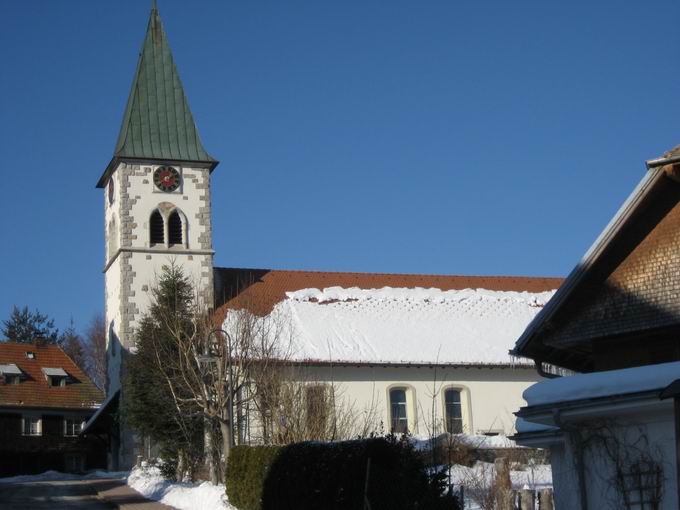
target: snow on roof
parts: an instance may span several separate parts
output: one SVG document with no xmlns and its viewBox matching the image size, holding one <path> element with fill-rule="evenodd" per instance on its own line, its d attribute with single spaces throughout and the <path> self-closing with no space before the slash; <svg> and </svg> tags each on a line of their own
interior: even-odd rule
<svg viewBox="0 0 680 510">
<path fill-rule="evenodd" d="M 0 364 L 0 374 L 7 375 L 21 375 L 22 372 L 16 364 Z"/>
<path fill-rule="evenodd" d="M 270 315 L 291 332 L 294 359 L 302 361 L 380 363 L 440 364 L 505 365 L 517 364 L 515 360 L 507 352 L 527 325 L 550 298 L 555 291 L 535 293 L 478 289 L 450 290 L 415 288 L 392 288 L 370 289 L 330 287 L 322 290 L 311 288 L 286 293 L 286 298 L 277 303 Z M 225 329 L 233 328 L 238 313 L 230 310 L 224 322 Z"/>
<path fill-rule="evenodd" d="M 560 428 L 554 426 L 543 424 L 531 422 L 523 418 L 518 417 L 515 422 L 515 428 L 518 434 L 532 433 L 541 432 L 547 432 L 556 431 Z"/>
<path fill-rule="evenodd" d="M 61 368 L 55 368 L 43 367 L 42 369 L 43 373 L 47 376 L 60 377 L 66 377 L 69 375 Z"/>
<path fill-rule="evenodd" d="M 663 389 L 680 377 L 680 361 L 662 364 L 652 365 L 616 370 L 576 375 L 542 381 L 533 385 L 523 392 L 523 396 L 529 406 L 534 406 L 628 394 Z"/>
</svg>

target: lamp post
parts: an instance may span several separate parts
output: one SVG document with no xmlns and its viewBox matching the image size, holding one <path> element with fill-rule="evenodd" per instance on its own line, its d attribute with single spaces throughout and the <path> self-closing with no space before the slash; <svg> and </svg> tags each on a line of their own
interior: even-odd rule
<svg viewBox="0 0 680 510">
<path fill-rule="evenodd" d="M 206 345 L 204 350 L 205 355 L 198 361 L 212 363 L 215 357 L 210 355 L 210 336 L 219 332 L 225 336 L 227 345 L 227 367 L 228 401 L 227 408 L 230 431 L 230 446 L 234 446 L 233 404 L 233 390 L 232 367 L 232 361 L 231 338 L 227 332 L 217 327 L 209 332 L 206 339 Z"/>
</svg>

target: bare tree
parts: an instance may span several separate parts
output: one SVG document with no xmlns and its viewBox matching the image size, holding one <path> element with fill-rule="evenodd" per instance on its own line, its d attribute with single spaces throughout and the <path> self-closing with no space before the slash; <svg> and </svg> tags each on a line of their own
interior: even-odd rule
<svg viewBox="0 0 680 510">
<path fill-rule="evenodd" d="M 178 353 L 176 366 L 166 366 L 166 381 L 172 392 L 178 406 L 197 406 L 206 419 L 216 421 L 219 425 L 222 441 L 222 461 L 226 467 L 234 440 L 235 426 L 233 414 L 234 408 L 241 409 L 247 402 L 257 398 L 258 378 L 286 359 L 290 328 L 283 327 L 275 314 L 259 316 L 244 308 L 229 311 L 225 323 L 226 330 L 205 312 L 198 299 L 193 302 L 191 327 L 172 315 L 160 318 L 173 340 Z M 217 466 L 209 465 L 211 481 L 218 480 Z M 209 430 L 205 430 L 209 443 L 213 443 Z"/>
<path fill-rule="evenodd" d="M 106 326 L 104 318 L 101 313 L 96 313 L 92 318 L 90 323 L 86 331 L 83 346 L 83 354 L 86 371 L 95 384 L 100 388 L 104 388 L 106 377 Z"/>
</svg>

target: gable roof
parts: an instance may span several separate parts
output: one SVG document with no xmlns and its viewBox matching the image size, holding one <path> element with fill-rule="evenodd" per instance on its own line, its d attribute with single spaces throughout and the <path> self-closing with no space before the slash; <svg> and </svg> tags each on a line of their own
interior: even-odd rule
<svg viewBox="0 0 680 510">
<path fill-rule="evenodd" d="M 144 41 L 139 58 L 113 157 L 97 184 L 98 188 L 104 186 L 118 162 L 128 160 L 150 160 L 166 162 L 185 162 L 198 163 L 212 169 L 219 163 L 207 153 L 201 141 L 163 28 L 158 10 L 154 4 L 151 12 Z"/>
<path fill-rule="evenodd" d="M 549 277 L 441 275 L 344 272 L 233 268 L 216 268 L 214 269 L 215 295 L 222 314 L 229 308 L 240 308 L 245 306 L 260 314 L 270 313 L 275 304 L 286 298 L 286 293 L 310 288 L 323 289 L 329 287 L 376 289 L 385 287 L 400 288 L 434 288 L 442 290 L 483 289 L 498 291 L 539 292 L 555 290 L 564 279 Z"/>
<path fill-rule="evenodd" d="M 648 334 L 668 328 L 680 326 L 680 288 L 677 247 L 680 242 L 680 176 L 674 165 L 679 161 L 680 147 L 676 147 L 661 158 L 648 162 L 649 170 L 552 299 L 530 324 L 518 340 L 512 353 L 578 371 L 594 371 L 593 350 L 602 339 L 632 337 L 643 332 Z M 639 363 L 662 361 L 650 359 Z"/>
<path fill-rule="evenodd" d="M 436 275 L 415 275 L 238 269 L 215 269 L 216 287 L 224 292 L 226 303 L 217 310 L 217 320 L 227 330 L 235 328 L 238 314 L 230 311 L 244 308 L 261 315 L 269 315 L 285 329 L 281 336 L 293 340 L 292 356 L 295 360 L 316 363 L 421 364 L 507 366 L 518 364 L 508 354 L 509 347 L 563 280 L 555 278 L 499 277 L 479 277 Z"/>
<path fill-rule="evenodd" d="M 79 409 L 92 409 L 98 407 L 104 397 L 103 392 L 97 388 L 87 376 L 59 346 L 11 343 L 0 343 L 0 364 L 6 365 L 15 364 L 22 372 L 21 382 L 17 384 L 0 384 L 0 407 Z M 44 372 L 50 369 L 60 369 L 68 375 L 67 385 L 61 387 L 51 387 Z M 28 350 L 35 354 L 33 359 L 25 357 Z"/>
</svg>

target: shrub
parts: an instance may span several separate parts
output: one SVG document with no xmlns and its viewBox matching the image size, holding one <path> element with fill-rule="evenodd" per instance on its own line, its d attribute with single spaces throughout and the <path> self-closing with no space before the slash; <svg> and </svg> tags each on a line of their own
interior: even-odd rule
<svg viewBox="0 0 680 510">
<path fill-rule="evenodd" d="M 280 447 L 238 447 L 232 452 L 227 470 L 227 490 L 231 502 L 241 510 L 352 510 L 364 508 L 364 498 L 366 494 L 372 510 L 388 509 L 393 510 L 407 509 L 454 510 L 458 508 L 457 502 L 453 496 L 444 496 L 445 478 L 439 472 L 429 477 L 424 465 L 408 440 L 398 440 L 392 437 L 330 443 L 306 442 Z"/>
<path fill-rule="evenodd" d="M 283 448 L 279 446 L 235 446 L 230 454 L 226 472 L 226 485 L 229 502 L 241 510 L 258 510 L 262 508 L 261 502 L 264 482 L 270 467 L 278 456 Z"/>
</svg>

